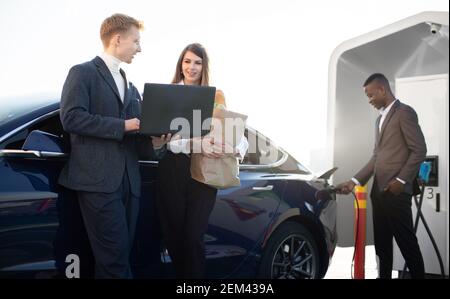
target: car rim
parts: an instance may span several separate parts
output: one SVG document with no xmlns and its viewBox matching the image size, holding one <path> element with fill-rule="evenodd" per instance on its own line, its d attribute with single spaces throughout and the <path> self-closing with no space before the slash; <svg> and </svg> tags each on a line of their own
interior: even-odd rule
<svg viewBox="0 0 450 299">
<path fill-rule="evenodd" d="M 315 277 L 316 261 L 311 243 L 301 236 L 297 235 L 290 235 L 281 242 L 276 251 L 272 261 L 271 274 L 271 279 L 310 279 Z"/>
</svg>

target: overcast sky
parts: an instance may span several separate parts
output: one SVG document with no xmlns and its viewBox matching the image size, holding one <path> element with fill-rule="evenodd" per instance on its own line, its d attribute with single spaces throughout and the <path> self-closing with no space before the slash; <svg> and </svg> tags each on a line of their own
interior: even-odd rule
<svg viewBox="0 0 450 299">
<path fill-rule="evenodd" d="M 142 91 L 145 82 L 170 83 L 179 54 L 187 43 L 200 42 L 205 46 L 210 56 L 212 84 L 224 91 L 230 109 L 249 115 L 249 124 L 268 136 L 314 170 L 314 162 L 309 160 L 311 151 L 324 149 L 326 140 L 326 110 L 328 79 L 328 63 L 333 50 L 342 42 L 406 18 L 424 11 L 449 11 L 448 0 L 341 0 L 337 1 L 241 0 L 157 0 L 100 0 L 0 0 L 0 53 L 2 60 L 0 75 L 0 98 L 9 98 L 13 95 L 47 93 L 59 96 L 68 71 L 71 66 L 91 59 L 102 51 L 99 35 L 99 28 L 103 19 L 116 12 L 125 13 L 145 22 L 145 30 L 141 34 L 142 53 L 138 54 L 132 65 L 122 65 L 129 79 Z"/>
</svg>

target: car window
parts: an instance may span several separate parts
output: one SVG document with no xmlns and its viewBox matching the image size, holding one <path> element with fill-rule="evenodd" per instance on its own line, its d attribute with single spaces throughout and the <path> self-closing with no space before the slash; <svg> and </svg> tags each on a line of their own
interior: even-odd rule
<svg viewBox="0 0 450 299">
<path fill-rule="evenodd" d="M 249 148 L 241 164 L 250 165 L 267 165 L 272 164 L 278 161 L 282 158 L 283 154 L 273 142 L 268 138 L 256 131 L 246 129 L 245 134 L 248 140 L 249 144 Z"/>
<path fill-rule="evenodd" d="M 0 125 L 2 125 L 23 116 L 31 111 L 35 110 L 51 103 L 48 99 L 42 100 L 35 100 L 31 101 L 23 98 L 22 96 L 17 98 L 7 99 L 2 98 L 0 101 L 1 106 L 0 113 Z"/>
<path fill-rule="evenodd" d="M 21 149 L 29 133 L 35 130 L 43 131 L 61 137 L 65 137 L 65 135 L 60 121 L 59 114 L 55 112 L 55 114 L 23 129 L 4 141 L 0 145 L 0 149 Z"/>
</svg>

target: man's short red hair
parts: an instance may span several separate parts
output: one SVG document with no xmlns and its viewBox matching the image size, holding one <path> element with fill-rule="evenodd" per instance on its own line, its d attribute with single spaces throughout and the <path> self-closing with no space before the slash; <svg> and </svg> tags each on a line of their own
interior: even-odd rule
<svg viewBox="0 0 450 299">
<path fill-rule="evenodd" d="M 114 34 L 127 32 L 133 25 L 140 30 L 144 29 L 143 28 L 143 24 L 139 21 L 132 17 L 122 14 L 113 14 L 113 15 L 105 19 L 102 24 L 100 30 L 100 36 L 103 44 L 105 48 L 109 46 L 109 41 L 110 43 L 111 38 Z"/>
</svg>

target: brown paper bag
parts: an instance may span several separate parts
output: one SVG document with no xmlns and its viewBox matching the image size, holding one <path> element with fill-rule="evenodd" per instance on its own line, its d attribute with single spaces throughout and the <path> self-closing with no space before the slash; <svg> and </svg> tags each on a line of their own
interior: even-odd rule
<svg viewBox="0 0 450 299">
<path fill-rule="evenodd" d="M 239 164 L 238 159 L 231 153 L 223 158 L 209 158 L 194 152 L 191 156 L 191 177 L 200 182 L 209 185 L 218 189 L 223 189 L 236 186 L 240 186 L 239 173 Z M 247 116 L 238 113 L 223 109 L 214 109 L 211 130 L 209 134 L 215 140 L 225 143 L 234 149 L 244 135 Z"/>
</svg>

